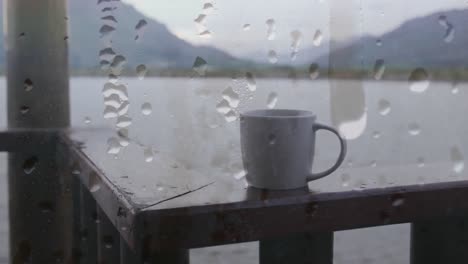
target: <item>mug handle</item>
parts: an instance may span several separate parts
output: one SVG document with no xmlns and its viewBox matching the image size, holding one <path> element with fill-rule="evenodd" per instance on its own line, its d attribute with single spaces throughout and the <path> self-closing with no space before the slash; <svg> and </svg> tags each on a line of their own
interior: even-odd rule
<svg viewBox="0 0 468 264">
<path fill-rule="evenodd" d="M 340 141 L 340 146 L 341 148 L 339 156 L 334 166 L 329 169 L 323 172 L 317 173 L 312 173 L 307 177 L 307 181 L 311 181 L 319 179 L 329 175 L 335 171 L 340 167 L 344 160 L 347 152 L 347 146 L 346 142 L 342 137 L 337 130 L 331 127 L 325 125 L 319 124 L 315 124 L 313 128 L 314 133 L 319 130 L 326 130 L 331 132 L 337 136 Z"/>
</svg>

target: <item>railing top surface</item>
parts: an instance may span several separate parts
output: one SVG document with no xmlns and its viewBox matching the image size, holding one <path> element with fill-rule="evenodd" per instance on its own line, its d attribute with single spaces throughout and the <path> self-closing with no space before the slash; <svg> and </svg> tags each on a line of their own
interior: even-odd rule
<svg viewBox="0 0 468 264">
<path fill-rule="evenodd" d="M 139 148 L 128 147 L 117 157 L 107 154 L 109 137 L 117 136 L 112 130 L 96 130 L 63 131 L 61 142 L 64 148 L 58 148 L 59 155 L 70 155 L 71 172 L 78 170 L 84 187 L 88 189 L 115 226 L 130 245 L 143 234 L 151 234 L 165 247 L 197 247 L 256 240 L 263 238 L 307 230 L 314 231 L 332 231 L 415 221 L 461 213 L 468 210 L 468 204 L 464 202 L 468 196 L 468 182 L 461 174 L 457 177 L 441 177 L 452 164 L 442 162 L 424 165 L 425 184 L 421 184 L 417 166 L 360 167 L 346 170 L 358 182 L 366 180 L 367 186 L 344 186 L 340 178 L 343 171 L 322 180 L 312 182 L 307 190 L 285 191 L 264 191 L 248 188 L 242 182 L 232 177 L 220 177 L 224 172 L 213 169 L 211 173 L 195 167 L 187 168 L 183 163 L 155 151 L 153 162 L 146 162 Z M 57 133 L 44 131 L 12 131 L 0 133 L 0 151 L 41 151 L 27 148 L 33 146 L 37 147 L 41 144 L 56 144 Z M 370 180 L 381 172 L 387 174 L 387 181 L 381 182 Z"/>
</svg>

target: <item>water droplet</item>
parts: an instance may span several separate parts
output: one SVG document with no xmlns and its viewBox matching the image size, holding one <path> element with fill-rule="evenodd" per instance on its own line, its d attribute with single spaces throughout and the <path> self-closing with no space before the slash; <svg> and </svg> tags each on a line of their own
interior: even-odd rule
<svg viewBox="0 0 468 264">
<path fill-rule="evenodd" d="M 130 106 L 130 103 L 128 101 L 124 101 L 121 105 L 118 110 L 118 114 L 119 116 L 123 116 L 123 115 L 127 114 Z"/>
<path fill-rule="evenodd" d="M 108 145 L 107 152 L 108 154 L 112 154 L 115 155 L 119 153 L 121 149 L 121 146 L 118 139 L 114 137 L 112 137 L 107 140 L 107 147 Z"/>
<path fill-rule="evenodd" d="M 33 83 L 28 77 L 26 80 L 25 78 L 24 85 L 24 89 L 26 92 L 30 92 L 33 88 Z"/>
<path fill-rule="evenodd" d="M 106 249 L 110 249 L 112 248 L 114 243 L 113 238 L 113 237 L 109 235 L 105 235 L 102 240 L 104 245 Z"/>
<path fill-rule="evenodd" d="M 272 50 L 271 49 L 268 53 L 268 59 L 271 64 L 276 64 L 278 61 L 278 57 L 276 51 Z"/>
<path fill-rule="evenodd" d="M 105 119 L 109 119 L 118 117 L 118 110 L 115 108 L 111 106 L 106 106 L 103 112 L 103 116 Z"/>
<path fill-rule="evenodd" d="M 118 117 L 117 120 L 116 126 L 119 128 L 124 128 L 129 127 L 132 123 L 132 119 L 130 117 L 123 115 L 122 115 Z"/>
<path fill-rule="evenodd" d="M 128 129 L 119 129 L 117 132 L 119 143 L 122 147 L 126 147 L 130 145 L 129 133 Z"/>
<path fill-rule="evenodd" d="M 91 118 L 89 117 L 85 117 L 84 119 L 84 123 L 88 125 L 91 124 Z"/>
<path fill-rule="evenodd" d="M 234 91 L 232 87 L 228 87 L 223 91 L 222 96 L 229 104 L 229 105 L 231 108 L 235 108 L 239 106 L 240 100 L 239 94 Z"/>
<path fill-rule="evenodd" d="M 376 45 L 379 47 L 383 46 L 383 43 L 381 39 L 377 39 L 376 41 Z"/>
<path fill-rule="evenodd" d="M 211 38 L 212 36 L 212 32 L 209 30 L 205 30 L 199 33 L 199 37 L 204 38 Z"/>
<path fill-rule="evenodd" d="M 205 14 L 209 14 L 213 12 L 214 10 L 214 5 L 211 3 L 205 3 L 203 6 L 203 10 Z"/>
<path fill-rule="evenodd" d="M 321 31 L 319 30 L 317 30 L 314 35 L 313 40 L 313 44 L 318 47 L 319 46 L 321 45 L 323 39 L 323 35 Z"/>
<path fill-rule="evenodd" d="M 445 29 L 444 37 L 443 38 L 446 43 L 448 43 L 452 42 L 455 36 L 455 30 L 453 24 L 449 23 L 446 16 L 445 15 L 441 15 L 438 20 L 439 24 Z"/>
<path fill-rule="evenodd" d="M 374 66 L 374 79 L 377 80 L 381 80 L 385 72 L 386 67 L 383 59 L 377 59 Z"/>
<path fill-rule="evenodd" d="M 143 64 L 141 64 L 136 67 L 136 72 L 139 79 L 142 80 L 144 79 L 147 73 L 147 67 Z"/>
<path fill-rule="evenodd" d="M 400 207 L 404 205 L 405 201 L 404 197 L 400 194 L 394 194 L 394 196 L 393 194 L 391 198 L 392 206 L 395 207 Z"/>
<path fill-rule="evenodd" d="M 270 145 L 275 145 L 276 143 L 277 138 L 275 134 L 269 134 L 268 137 L 268 141 Z"/>
<path fill-rule="evenodd" d="M 460 174 L 464 169 L 464 157 L 458 147 L 452 147 L 451 150 L 451 159 L 453 163 L 453 171 L 458 174 Z"/>
<path fill-rule="evenodd" d="M 231 112 L 231 108 L 229 103 L 226 99 L 222 99 L 216 106 L 216 110 L 220 113 L 223 114 L 227 114 L 230 110 Z"/>
<path fill-rule="evenodd" d="M 420 134 L 421 132 L 420 126 L 416 123 L 413 122 L 408 125 L 408 131 L 411 136 L 416 136 Z"/>
<path fill-rule="evenodd" d="M 248 72 L 247 72 L 245 76 L 246 78 L 248 89 L 253 92 L 254 91 L 257 89 L 256 81 L 254 75 L 252 73 Z"/>
<path fill-rule="evenodd" d="M 26 106 L 21 106 L 20 109 L 20 113 L 24 115 L 28 113 L 29 113 L 30 109 L 30 107 Z"/>
<path fill-rule="evenodd" d="M 244 32 L 245 31 L 249 31 L 251 29 L 251 25 L 249 24 L 244 24 L 243 27 Z"/>
<path fill-rule="evenodd" d="M 375 139 L 379 139 L 381 137 L 381 133 L 377 131 L 374 131 L 372 135 L 373 138 Z"/>
<path fill-rule="evenodd" d="M 150 163 L 148 162 L 152 162 L 154 158 L 154 154 L 152 149 L 148 147 L 144 149 L 144 156 L 145 162 Z"/>
<path fill-rule="evenodd" d="M 23 166 L 24 173 L 28 175 L 32 173 L 35 170 L 38 163 L 38 158 L 34 156 L 29 158 L 24 161 Z"/>
<path fill-rule="evenodd" d="M 99 51 L 99 56 L 100 60 L 108 61 L 112 61 L 116 55 L 112 48 L 105 48 Z"/>
<path fill-rule="evenodd" d="M 267 107 L 270 109 L 275 108 L 276 105 L 278 101 L 278 94 L 276 92 L 272 92 L 268 95 L 267 102 Z"/>
<path fill-rule="evenodd" d="M 233 122 L 237 120 L 237 113 L 235 111 L 231 110 L 225 114 L 225 120 L 228 122 Z"/>
<path fill-rule="evenodd" d="M 54 210 L 54 206 L 52 202 L 48 201 L 42 201 L 38 203 L 38 206 L 42 213 L 52 213 Z"/>
<path fill-rule="evenodd" d="M 122 71 L 124 66 L 127 62 L 126 58 L 125 57 L 121 55 L 116 55 L 118 56 L 115 56 L 110 66 L 112 73 L 112 74 L 116 75 L 120 75 L 120 74 Z"/>
<path fill-rule="evenodd" d="M 151 103 L 147 102 L 145 103 L 143 103 L 141 107 L 142 114 L 147 116 L 151 114 L 152 112 L 152 107 Z"/>
<path fill-rule="evenodd" d="M 114 23 L 118 23 L 117 19 L 112 15 L 109 15 L 101 17 L 101 20 L 105 21 L 109 21 Z"/>
<path fill-rule="evenodd" d="M 142 19 L 140 20 L 139 20 L 135 27 L 135 29 L 137 33 L 135 37 L 135 40 L 139 40 L 141 39 L 148 24 L 146 20 Z"/>
<path fill-rule="evenodd" d="M 107 37 L 112 34 L 115 30 L 115 28 L 109 25 L 104 25 L 100 28 L 99 33 L 101 34 L 101 38 Z"/>
<path fill-rule="evenodd" d="M 267 39 L 270 40 L 274 40 L 276 37 L 276 29 L 275 20 L 273 19 L 269 19 L 266 21 L 267 29 Z"/>
<path fill-rule="evenodd" d="M 388 115 L 391 111 L 391 106 L 390 102 L 384 99 L 381 99 L 378 104 L 378 108 L 379 112 L 382 116 L 384 116 Z"/>
<path fill-rule="evenodd" d="M 374 167 L 377 167 L 377 161 L 373 160 L 372 162 L 371 160 L 370 167 L 376 168 Z"/>
<path fill-rule="evenodd" d="M 196 58 L 193 65 L 193 70 L 200 76 L 204 76 L 206 75 L 207 67 L 207 61 L 200 57 L 196 57 Z"/>
<path fill-rule="evenodd" d="M 301 43 L 302 38 L 302 34 L 299 30 L 295 30 L 290 33 L 291 39 L 292 37 L 292 42 L 290 47 L 291 51 L 290 57 L 293 62 L 296 58 L 299 51 L 299 47 Z"/>
<path fill-rule="evenodd" d="M 459 93 L 459 89 L 457 85 L 455 83 L 451 89 L 451 93 L 454 94 L 458 94 Z"/>
<path fill-rule="evenodd" d="M 241 180 L 246 177 L 247 172 L 244 170 L 242 170 L 238 172 L 233 175 L 233 177 L 237 180 Z"/>
<path fill-rule="evenodd" d="M 89 189 L 91 193 L 94 193 L 100 190 L 101 186 L 101 180 L 97 174 L 93 172 L 89 175 Z"/>
<path fill-rule="evenodd" d="M 18 35 L 18 39 L 23 39 L 26 35 L 26 33 L 25 32 L 22 32 Z"/>
<path fill-rule="evenodd" d="M 319 65 L 315 63 L 314 63 L 310 65 L 309 70 L 309 77 L 313 80 L 317 79 L 318 78 L 320 73 L 319 70 Z"/>
<path fill-rule="evenodd" d="M 350 174 L 346 173 L 343 173 L 341 176 L 341 180 L 343 188 L 344 187 L 348 187 L 350 184 L 351 178 Z"/>
<path fill-rule="evenodd" d="M 429 76 L 425 69 L 421 68 L 417 68 L 411 72 L 410 77 L 409 76 L 410 89 L 412 92 L 419 93 L 426 91 L 429 86 L 430 82 L 429 80 Z"/>
<path fill-rule="evenodd" d="M 421 168 L 425 166 L 425 159 L 423 157 L 419 157 L 417 160 L 417 165 L 420 169 Z"/>
</svg>

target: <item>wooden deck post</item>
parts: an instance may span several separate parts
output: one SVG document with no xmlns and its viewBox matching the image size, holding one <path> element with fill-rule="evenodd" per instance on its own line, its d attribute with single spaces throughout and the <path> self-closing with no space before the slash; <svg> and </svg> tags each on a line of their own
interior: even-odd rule
<svg viewBox="0 0 468 264">
<path fill-rule="evenodd" d="M 414 223 L 412 224 L 411 239 L 411 264 L 437 264 L 441 263 L 460 264 L 468 263 L 468 217 L 457 217 L 440 220 L 434 220 Z"/>
<path fill-rule="evenodd" d="M 47 129 L 68 127 L 70 121 L 68 75 L 67 23 L 66 0 L 4 0 L 4 5 L 7 66 L 8 99 L 8 128 Z M 68 169 L 61 165 L 56 144 L 52 143 L 41 149 L 31 149 L 31 153 L 12 153 L 9 157 L 10 240 L 11 263 L 56 263 L 60 261 L 64 263 L 74 263 L 72 239 L 73 222 L 73 207 L 71 193 L 71 176 Z"/>
</svg>

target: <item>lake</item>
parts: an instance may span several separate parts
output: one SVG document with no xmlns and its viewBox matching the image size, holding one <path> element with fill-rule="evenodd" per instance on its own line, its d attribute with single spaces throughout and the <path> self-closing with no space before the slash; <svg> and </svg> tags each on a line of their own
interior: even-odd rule
<svg viewBox="0 0 468 264">
<path fill-rule="evenodd" d="M 105 105 L 116 104 L 110 100 L 105 103 L 102 91 L 106 78 L 71 78 L 72 121 L 73 127 L 106 127 L 125 126 L 132 141 L 142 145 L 138 155 L 145 159 L 145 148 L 155 148 L 200 172 L 222 169 L 226 177 L 231 177 L 241 169 L 238 139 L 238 124 L 235 113 L 243 110 L 269 107 L 306 109 L 315 112 L 320 122 L 337 126 L 349 140 L 349 154 L 343 170 L 332 177 L 339 181 L 347 169 L 364 168 L 372 174 L 379 170 L 391 170 L 394 166 L 409 168 L 419 180 L 425 176 L 423 165 L 441 163 L 446 173 L 438 178 L 421 179 L 425 182 L 454 180 L 466 177 L 465 173 L 453 169 L 457 164 L 459 169 L 468 148 L 468 143 L 464 137 L 468 131 L 468 125 L 464 115 L 467 111 L 468 88 L 465 83 L 456 84 L 439 82 L 431 82 L 427 88 L 422 83 L 416 90 L 407 82 L 375 81 L 329 81 L 257 79 L 253 81 L 240 77 L 236 79 L 194 79 L 148 78 L 144 80 L 133 78 L 123 78 L 128 90 L 129 105 L 127 115 L 132 121 L 117 122 L 115 118 L 104 118 Z M 335 263 L 409 263 L 409 225 L 399 225 L 371 229 L 337 232 L 335 238 Z M 255 243 L 193 250 L 194 263 L 254 263 L 258 256 Z M 0 207 L 0 261 L 7 262 L 8 227 L 7 222 L 6 169 L 5 155 L 0 160 L 2 167 Z M 332 136 L 319 134 L 316 165 L 318 170 L 329 165 L 336 156 L 337 143 Z M 387 185 L 391 182 L 406 182 L 410 179 L 388 179 L 384 181 L 357 176 L 347 185 L 350 189 L 364 186 Z M 2 77 L 0 81 L 0 105 L 6 106 L 5 91 L 5 81 Z M 6 127 L 6 107 L 0 113 L 0 127 Z M 118 156 L 123 159 L 130 154 L 119 148 Z M 40 92 L 40 87 L 34 87 L 35 91 Z"/>
</svg>

